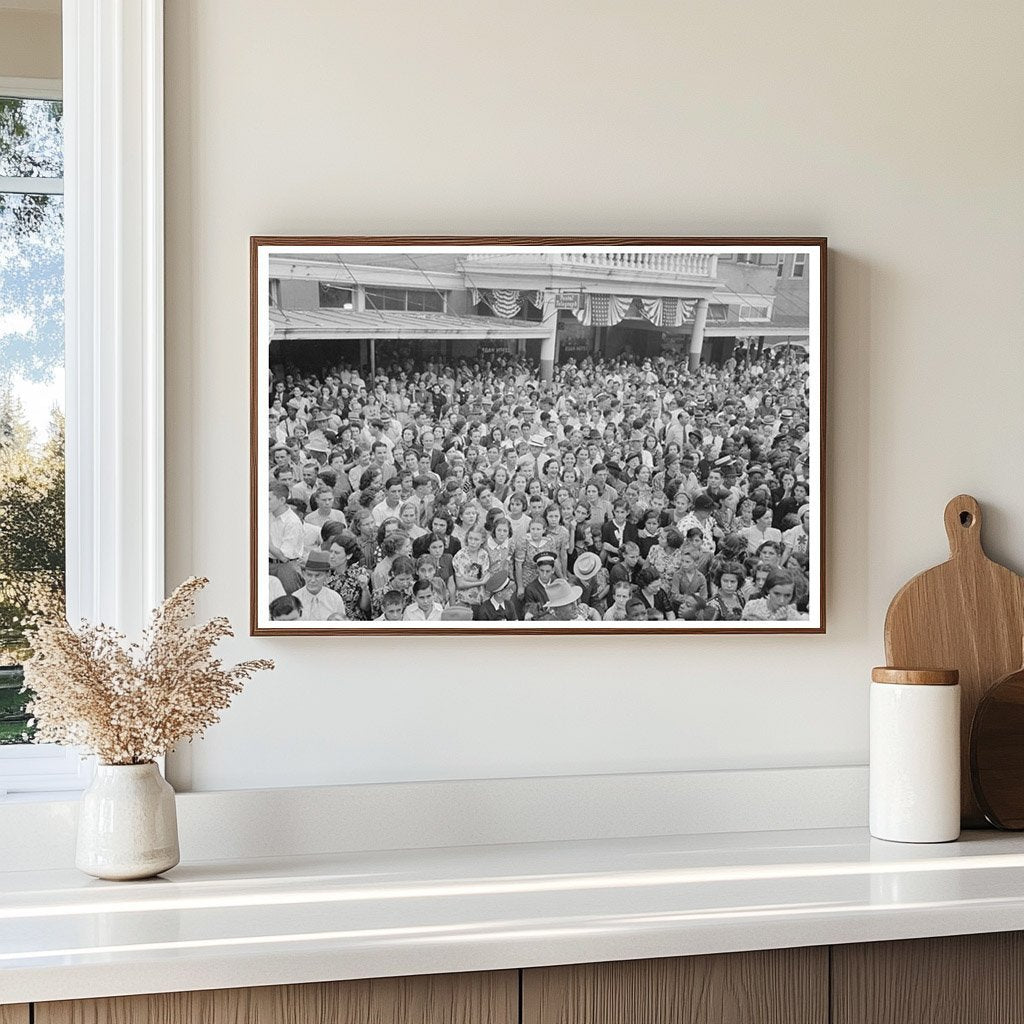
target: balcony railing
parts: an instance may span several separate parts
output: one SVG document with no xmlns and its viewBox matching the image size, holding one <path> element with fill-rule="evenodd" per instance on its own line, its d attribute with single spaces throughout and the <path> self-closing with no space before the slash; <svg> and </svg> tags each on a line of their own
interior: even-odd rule
<svg viewBox="0 0 1024 1024">
<path fill-rule="evenodd" d="M 592 268 L 596 270 L 619 270 L 629 273 L 645 273 L 696 278 L 714 278 L 717 268 L 717 255 L 704 253 L 658 252 L 636 252 L 635 251 L 581 252 L 572 251 L 541 253 L 471 253 L 466 255 L 466 262 L 481 263 L 486 262 L 531 264 L 546 263 L 557 266 L 581 268 Z"/>
</svg>

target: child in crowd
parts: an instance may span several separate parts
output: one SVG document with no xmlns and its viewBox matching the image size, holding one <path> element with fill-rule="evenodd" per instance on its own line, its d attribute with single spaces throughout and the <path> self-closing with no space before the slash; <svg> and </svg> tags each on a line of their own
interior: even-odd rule
<svg viewBox="0 0 1024 1024">
<path fill-rule="evenodd" d="M 430 553 L 420 556 L 416 563 L 416 570 L 417 582 L 426 581 L 430 583 L 434 596 L 434 600 L 443 607 L 447 606 L 450 597 L 450 593 L 445 581 L 438 574 L 438 563 Z"/>
<path fill-rule="evenodd" d="M 293 595 L 279 596 L 271 602 L 269 608 L 271 619 L 275 621 L 294 621 L 302 618 L 302 605 L 300 600 Z"/>
<path fill-rule="evenodd" d="M 749 601 L 751 597 L 758 596 L 771 569 L 769 565 L 760 561 L 755 561 L 753 570 L 749 574 L 747 581 L 742 587 L 740 592 L 745 601 Z"/>
<path fill-rule="evenodd" d="M 612 603 L 603 616 L 604 621 L 625 621 L 627 617 L 627 605 L 632 594 L 632 585 L 626 580 L 619 580 L 612 585 Z"/>
<path fill-rule="evenodd" d="M 530 521 L 526 513 L 526 499 L 524 495 L 518 492 L 514 492 L 509 496 L 507 501 L 508 517 L 511 535 L 513 539 L 513 546 L 519 543 L 526 537 Z"/>
<path fill-rule="evenodd" d="M 376 593 L 382 596 L 387 592 L 400 592 L 404 597 L 407 604 L 412 601 L 412 589 L 415 579 L 416 572 L 415 563 L 411 557 L 400 555 L 395 557 L 391 565 L 389 574 L 385 585 Z"/>
<path fill-rule="evenodd" d="M 741 619 L 745 601 L 741 593 L 741 589 L 745 582 L 745 574 L 742 566 L 736 562 L 725 562 L 720 567 L 714 579 L 716 593 L 709 603 L 716 613 L 716 620 L 725 621 L 735 621 Z"/>
<path fill-rule="evenodd" d="M 486 548 L 490 561 L 490 573 L 500 572 L 510 576 L 513 572 L 514 541 L 511 535 L 511 527 L 510 522 L 504 515 L 498 515 L 493 521 L 489 530 L 490 535 L 486 544 Z"/>
<path fill-rule="evenodd" d="M 453 556 L 445 552 L 445 541 L 435 536 L 431 541 L 428 547 L 428 555 L 433 560 L 436 567 L 437 575 L 451 595 L 453 593 L 454 581 Z"/>
<path fill-rule="evenodd" d="M 381 599 L 382 612 L 375 621 L 403 622 L 403 616 L 406 603 L 406 595 L 397 591 L 387 591 Z"/>
<path fill-rule="evenodd" d="M 686 595 L 696 595 L 706 602 L 708 595 L 708 585 L 706 576 L 697 569 L 697 550 L 689 543 L 683 549 L 680 557 L 678 570 L 672 579 L 671 588 L 671 598 L 674 604 L 679 604 Z"/>
<path fill-rule="evenodd" d="M 485 548 L 487 535 L 483 526 L 477 523 L 466 530 L 464 547 L 453 557 L 453 564 L 457 602 L 471 607 L 480 603 L 483 599 L 483 581 L 490 573 L 490 558 Z"/>
<path fill-rule="evenodd" d="M 536 580 L 538 575 L 536 561 L 536 556 L 551 549 L 545 536 L 546 524 L 543 518 L 537 517 L 531 520 L 527 537 L 514 552 L 514 567 L 518 596 L 522 598 L 527 586 Z"/>
<path fill-rule="evenodd" d="M 703 550 L 704 533 L 700 527 L 691 527 L 686 530 L 684 537 L 684 547 L 689 547 L 693 550 L 696 569 L 706 576 L 713 554 Z"/>
<path fill-rule="evenodd" d="M 679 619 L 686 621 L 697 621 L 706 619 L 707 602 L 700 594 L 690 593 L 683 596 L 682 600 L 679 606 Z"/>
<path fill-rule="evenodd" d="M 795 620 L 804 617 L 794 604 L 795 586 L 791 573 L 784 569 L 771 569 L 762 586 L 760 595 L 746 602 L 742 615 L 743 620 L 763 621 L 774 620 Z"/>
<path fill-rule="evenodd" d="M 443 609 L 441 604 L 436 600 L 431 581 L 419 578 L 412 587 L 413 602 L 404 609 L 403 617 L 404 621 L 436 621 L 441 619 Z"/>
</svg>

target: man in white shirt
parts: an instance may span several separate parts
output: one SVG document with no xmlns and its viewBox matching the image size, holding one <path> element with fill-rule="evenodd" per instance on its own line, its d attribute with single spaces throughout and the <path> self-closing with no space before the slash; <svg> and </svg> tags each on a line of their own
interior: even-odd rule
<svg viewBox="0 0 1024 1024">
<path fill-rule="evenodd" d="M 286 593 L 292 593 L 301 586 L 302 581 L 297 569 L 297 564 L 303 550 L 303 524 L 288 502 L 289 490 L 288 484 L 274 480 L 269 486 L 269 572 L 280 580 Z"/>
<path fill-rule="evenodd" d="M 390 465 L 394 465 L 393 451 L 395 443 L 389 429 L 392 421 L 388 418 L 371 419 L 365 426 L 361 439 L 372 448 L 378 444 L 383 444 L 386 449 L 384 461 Z"/>
<path fill-rule="evenodd" d="M 344 602 L 340 595 L 325 586 L 330 569 L 329 555 L 322 551 L 311 551 L 302 566 L 306 584 L 292 595 L 302 603 L 302 621 L 336 621 L 348 619 Z"/>
<path fill-rule="evenodd" d="M 434 600 L 434 590 L 429 580 L 418 580 L 413 587 L 414 602 L 405 609 L 403 616 L 404 621 L 436 621 L 441 619 L 443 610 L 441 605 Z"/>
<path fill-rule="evenodd" d="M 287 434 L 281 423 L 282 416 L 277 410 L 271 409 L 268 413 L 268 433 L 271 443 L 275 445 L 282 444 L 286 440 Z"/>
<path fill-rule="evenodd" d="M 303 501 L 308 512 L 309 500 L 317 486 L 319 467 L 316 462 L 308 461 L 302 466 L 300 480 L 291 486 L 290 497 Z"/>
<path fill-rule="evenodd" d="M 348 472 L 348 476 L 352 491 L 358 491 L 361 478 L 366 469 L 370 468 L 371 460 L 371 455 L 369 447 L 357 447 L 352 455 L 355 461 Z"/>
<path fill-rule="evenodd" d="M 387 483 L 385 494 L 385 499 L 372 509 L 374 520 L 378 528 L 387 518 L 400 518 L 400 509 L 402 502 L 402 485 L 400 479 L 394 478 Z"/>
</svg>

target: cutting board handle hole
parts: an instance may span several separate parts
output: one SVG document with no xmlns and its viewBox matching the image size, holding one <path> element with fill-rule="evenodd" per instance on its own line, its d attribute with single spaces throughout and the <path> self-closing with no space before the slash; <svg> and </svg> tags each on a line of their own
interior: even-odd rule
<svg viewBox="0 0 1024 1024">
<path fill-rule="evenodd" d="M 959 521 L 963 527 L 968 528 L 973 524 L 973 515 L 968 511 L 961 511 L 959 515 Z"/>
</svg>

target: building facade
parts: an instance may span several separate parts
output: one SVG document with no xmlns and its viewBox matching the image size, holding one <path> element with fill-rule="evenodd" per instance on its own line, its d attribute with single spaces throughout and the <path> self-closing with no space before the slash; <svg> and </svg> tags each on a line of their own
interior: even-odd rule
<svg viewBox="0 0 1024 1024">
<path fill-rule="evenodd" d="M 317 365 L 348 361 L 373 374 L 390 353 L 413 342 L 420 356 L 452 361 L 477 359 L 508 351 L 537 361 L 542 379 L 551 379 L 555 365 L 570 359 L 673 355 L 695 368 L 701 361 L 720 363 L 744 350 L 790 345 L 806 349 L 809 341 L 808 255 L 800 253 L 728 253 L 653 251 L 478 251 L 462 252 L 385 252 L 353 251 L 271 257 L 269 272 L 270 360 Z"/>
</svg>

